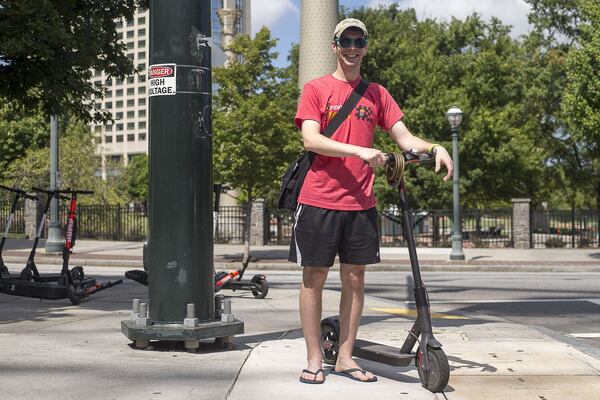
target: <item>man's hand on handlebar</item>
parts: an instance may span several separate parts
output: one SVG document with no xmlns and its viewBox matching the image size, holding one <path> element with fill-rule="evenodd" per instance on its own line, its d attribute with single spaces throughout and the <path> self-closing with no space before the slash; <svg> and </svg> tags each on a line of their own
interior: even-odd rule
<svg viewBox="0 0 600 400">
<path fill-rule="evenodd" d="M 359 149 L 357 156 L 362 159 L 366 163 L 373 168 L 385 165 L 388 159 L 385 153 L 377 149 L 364 147 Z"/>
<path fill-rule="evenodd" d="M 448 181 L 452 177 L 453 173 L 453 163 L 452 159 L 446 149 L 440 145 L 436 145 L 433 151 L 435 158 L 435 172 L 438 173 L 441 169 L 442 166 L 445 166 L 447 170 L 447 174 L 443 178 L 444 181 Z"/>
</svg>

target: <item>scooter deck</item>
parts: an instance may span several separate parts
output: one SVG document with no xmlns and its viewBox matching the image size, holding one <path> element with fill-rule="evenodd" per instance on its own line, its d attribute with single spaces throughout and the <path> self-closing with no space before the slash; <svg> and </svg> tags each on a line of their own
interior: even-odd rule
<svg viewBox="0 0 600 400">
<path fill-rule="evenodd" d="M 55 284 L 49 285 L 47 283 L 26 281 L 20 279 L 10 278 L 0 279 L 0 292 L 11 295 L 26 297 L 38 298 L 55 300 L 67 298 L 67 293 L 66 286 L 58 285 Z"/>
<path fill-rule="evenodd" d="M 399 348 L 380 344 L 364 340 L 357 339 L 354 346 L 353 353 L 354 356 L 376 362 L 399 367 L 410 365 L 416 357 L 414 353 L 406 354 L 408 353 L 401 353 Z"/>
</svg>

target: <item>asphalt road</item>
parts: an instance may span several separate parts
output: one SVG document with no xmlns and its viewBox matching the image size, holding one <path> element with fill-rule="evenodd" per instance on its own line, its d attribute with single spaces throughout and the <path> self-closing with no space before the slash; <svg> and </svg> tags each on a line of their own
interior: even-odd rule
<svg viewBox="0 0 600 400">
<path fill-rule="evenodd" d="M 433 312 L 439 306 L 453 305 L 453 312 L 473 316 L 483 315 L 499 317 L 525 325 L 540 327 L 554 333 L 557 338 L 583 347 L 590 346 L 600 351 L 600 273 L 540 273 L 430 272 L 423 274 L 423 280 L 428 290 Z M 367 272 L 366 294 L 372 296 L 397 302 L 413 305 L 412 278 L 410 273 L 400 272 Z M 298 284 L 300 277 L 298 272 L 268 272 L 268 279 L 271 287 L 280 287 Z M 340 290 L 339 274 L 333 270 L 328 277 L 327 289 Z"/>
</svg>

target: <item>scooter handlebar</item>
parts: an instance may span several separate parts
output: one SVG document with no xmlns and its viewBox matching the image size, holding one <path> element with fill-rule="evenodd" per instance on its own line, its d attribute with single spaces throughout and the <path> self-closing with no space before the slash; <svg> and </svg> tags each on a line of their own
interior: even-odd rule
<svg viewBox="0 0 600 400">
<path fill-rule="evenodd" d="M 49 190 L 36 187 L 32 187 L 32 190 L 39 192 L 47 193 L 49 195 L 60 199 L 69 200 L 69 197 L 61 195 L 61 191 L 59 190 Z"/>
<path fill-rule="evenodd" d="M 29 194 L 24 190 L 18 188 L 10 187 L 3 185 L 0 184 L 0 188 L 16 193 L 23 197 L 33 200 L 37 200 L 37 198 L 36 197 Z"/>
</svg>

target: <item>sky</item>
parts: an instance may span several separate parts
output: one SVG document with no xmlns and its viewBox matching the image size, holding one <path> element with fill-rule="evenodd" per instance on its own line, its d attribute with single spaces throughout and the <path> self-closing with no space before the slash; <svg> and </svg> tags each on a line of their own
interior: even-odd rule
<svg viewBox="0 0 600 400">
<path fill-rule="evenodd" d="M 452 17 L 463 19 L 475 12 L 479 14 L 486 20 L 493 16 L 498 17 L 505 24 L 513 26 L 512 34 L 514 38 L 529 31 L 527 16 L 530 10 L 529 5 L 523 0 L 339 0 L 339 4 L 349 9 L 362 6 L 375 7 L 382 5 L 388 5 L 395 2 L 400 4 L 400 8 L 415 8 L 418 19 L 433 18 L 440 20 L 448 20 Z M 251 16 L 252 20 L 252 34 L 256 33 L 262 26 L 266 26 L 271 30 L 273 37 L 279 39 L 277 49 L 279 56 L 275 64 L 281 67 L 288 64 L 287 57 L 292 43 L 298 43 L 300 31 L 300 0 L 252 0 Z"/>
</svg>

